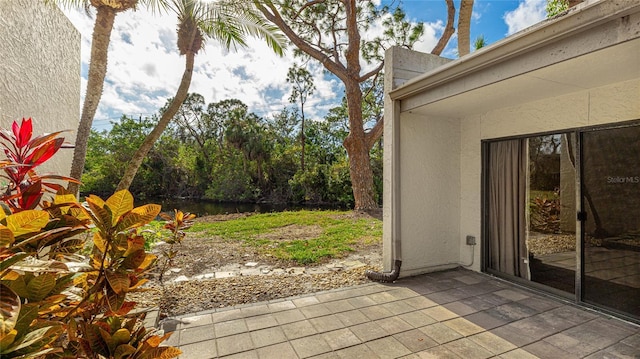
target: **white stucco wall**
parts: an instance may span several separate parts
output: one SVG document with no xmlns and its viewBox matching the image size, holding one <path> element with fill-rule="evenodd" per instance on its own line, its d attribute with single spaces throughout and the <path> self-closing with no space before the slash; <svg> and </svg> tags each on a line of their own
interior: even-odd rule
<svg viewBox="0 0 640 359">
<path fill-rule="evenodd" d="M 636 57 L 639 41 L 640 7 L 631 3 L 603 1 L 587 3 L 563 18 L 554 19 L 532 30 L 526 30 L 478 52 L 425 73 L 394 90 L 385 88 L 388 99 L 385 103 L 385 228 L 396 229 L 384 231 L 384 244 L 399 242 L 400 253 L 396 256 L 403 260 L 401 277 L 441 269 L 445 266 L 467 265 L 478 272 L 481 268 L 482 212 L 482 140 L 543 133 L 640 119 L 640 71 Z M 385 64 L 385 81 L 393 80 L 394 67 L 388 55 Z M 466 236 L 475 236 L 477 245 L 473 246 L 466 244 Z"/>
<path fill-rule="evenodd" d="M 78 126 L 80 106 L 80 34 L 62 12 L 54 5 L 44 5 L 42 0 L 0 0 L 0 88 L 0 124 L 2 128 L 9 128 L 13 120 L 32 117 L 34 121 L 34 135 L 63 130 L 75 130 Z M 63 149 L 40 171 L 53 172 L 69 175 L 73 149 Z M 66 141 L 72 144 L 75 139 L 73 131 L 64 134 Z"/>
<path fill-rule="evenodd" d="M 459 261 L 460 211 L 459 193 L 460 189 L 460 122 L 452 119 L 428 119 L 410 114 L 403 114 L 401 117 L 400 148 L 402 155 L 400 166 L 402 173 L 400 184 L 403 194 L 400 210 L 402 214 L 400 221 L 402 236 L 401 257 L 403 261 L 402 272 L 404 276 L 423 272 L 427 269 L 433 270 L 457 266 Z"/>
</svg>

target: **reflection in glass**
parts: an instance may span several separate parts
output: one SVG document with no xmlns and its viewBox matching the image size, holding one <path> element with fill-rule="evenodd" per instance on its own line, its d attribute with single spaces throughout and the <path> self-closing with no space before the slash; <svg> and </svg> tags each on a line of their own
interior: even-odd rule
<svg viewBox="0 0 640 359">
<path fill-rule="evenodd" d="M 531 280 L 569 293 L 575 293 L 576 247 L 575 195 L 576 191 L 575 186 L 576 173 L 575 166 L 575 136 L 571 134 L 554 134 L 552 135 L 529 137 L 528 142 L 527 223 L 527 246 L 531 276 Z"/>
<path fill-rule="evenodd" d="M 582 140 L 583 176 L 582 196 L 587 219 L 584 223 L 584 263 L 583 300 L 604 306 L 640 318 L 640 126 L 584 132 Z"/>
</svg>

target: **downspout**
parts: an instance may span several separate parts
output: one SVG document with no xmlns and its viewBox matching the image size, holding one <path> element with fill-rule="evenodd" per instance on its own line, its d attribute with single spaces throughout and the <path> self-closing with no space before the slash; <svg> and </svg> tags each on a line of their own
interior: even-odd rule
<svg viewBox="0 0 640 359">
<path fill-rule="evenodd" d="M 368 279 L 380 282 L 393 282 L 399 278 L 402 261 L 401 255 L 400 214 L 400 202 L 401 198 L 400 193 L 400 129 L 399 125 L 400 115 L 400 102 L 397 100 L 391 100 L 386 90 L 385 107 L 390 109 L 390 111 L 385 111 L 386 119 L 390 125 L 384 129 L 389 129 L 385 135 L 386 139 L 391 139 L 391 141 L 384 141 L 391 144 L 391 160 L 385 165 L 390 165 L 391 169 L 389 174 L 391 186 L 387 199 L 391 205 L 387 209 L 390 213 L 383 213 L 383 217 L 389 221 L 391 227 L 390 231 L 391 245 L 389 249 L 391 253 L 390 257 L 393 264 L 390 272 L 379 272 L 367 270 L 365 274 Z M 387 79 L 385 76 L 385 87 L 392 85 L 386 83 Z"/>
</svg>

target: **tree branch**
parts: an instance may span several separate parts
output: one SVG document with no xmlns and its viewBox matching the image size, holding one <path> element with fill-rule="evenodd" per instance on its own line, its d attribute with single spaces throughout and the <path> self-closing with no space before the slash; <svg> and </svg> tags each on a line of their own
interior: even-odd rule
<svg viewBox="0 0 640 359">
<path fill-rule="evenodd" d="M 384 117 L 381 116 L 372 129 L 365 133 L 365 139 L 368 150 L 369 149 L 370 151 L 382 135 L 384 131 Z"/>
<path fill-rule="evenodd" d="M 438 42 L 431 52 L 432 54 L 436 55 L 440 55 L 446 46 L 455 31 L 455 29 L 453 25 L 455 20 L 455 8 L 453 0 L 445 0 L 447 7 L 447 22 L 443 33 Z"/>
</svg>

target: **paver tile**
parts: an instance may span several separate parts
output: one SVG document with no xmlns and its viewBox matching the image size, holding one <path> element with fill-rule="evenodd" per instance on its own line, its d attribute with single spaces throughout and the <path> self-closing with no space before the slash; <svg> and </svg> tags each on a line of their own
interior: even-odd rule
<svg viewBox="0 0 640 359">
<path fill-rule="evenodd" d="M 360 344 L 362 343 L 358 337 L 352 332 L 349 329 L 345 328 L 334 331 L 328 332 L 322 334 L 324 339 L 328 343 L 332 350 L 337 350 Z"/>
<path fill-rule="evenodd" d="M 459 316 L 465 316 L 479 311 L 479 309 L 477 308 L 472 307 L 466 304 L 461 301 L 454 301 L 456 302 L 452 302 L 444 304 L 443 307 L 458 315 Z"/>
<path fill-rule="evenodd" d="M 444 321 L 458 317 L 458 315 L 447 309 L 441 306 L 437 306 L 435 307 L 428 308 L 422 310 L 423 313 L 433 318 L 438 321 Z"/>
<path fill-rule="evenodd" d="M 283 331 L 280 327 L 273 327 L 271 328 L 263 329 L 255 331 L 250 332 L 250 335 L 253 341 L 254 347 L 258 348 L 280 343 L 287 341 L 287 339 Z"/>
<path fill-rule="evenodd" d="M 483 359 L 488 358 L 493 356 L 493 354 L 480 345 L 472 341 L 467 338 L 463 338 L 452 342 L 447 343 L 443 346 L 447 349 L 453 352 L 462 358 L 469 359 Z"/>
<path fill-rule="evenodd" d="M 378 304 L 367 296 L 357 296 L 359 297 L 350 298 L 346 300 L 355 308 L 361 308 L 375 305 Z"/>
<path fill-rule="evenodd" d="M 412 312 L 399 315 L 398 317 L 411 325 L 415 328 L 417 328 L 431 324 L 435 323 L 436 321 L 435 319 L 425 314 L 421 311 L 415 311 L 417 312 Z"/>
<path fill-rule="evenodd" d="M 367 347 L 363 344 L 339 350 L 335 352 L 340 358 L 345 359 L 376 359 L 380 357 L 373 352 Z"/>
<path fill-rule="evenodd" d="M 215 341 L 205 341 L 183 345 L 179 348 L 182 352 L 179 358 L 192 359 L 205 359 L 216 358 L 217 354 Z"/>
<path fill-rule="evenodd" d="M 273 315 L 269 314 L 266 314 L 247 318 L 245 320 L 248 330 L 257 330 L 275 326 L 279 324 L 276 319 Z"/>
<path fill-rule="evenodd" d="M 241 313 L 246 317 L 262 315 L 271 313 L 267 305 L 265 304 L 259 304 L 257 305 L 249 306 L 240 308 Z"/>
<path fill-rule="evenodd" d="M 311 336 L 293 340 L 290 342 L 296 352 L 300 358 L 305 358 L 329 352 L 331 351 L 331 348 L 320 334 Z"/>
<path fill-rule="evenodd" d="M 486 330 L 488 330 L 499 327 L 512 322 L 516 319 L 505 318 L 503 313 L 495 310 L 495 308 L 490 309 L 471 314 L 464 317 L 467 320 L 481 327 Z"/>
<path fill-rule="evenodd" d="M 302 320 L 306 319 L 301 310 L 297 309 L 283 311 L 272 314 L 273 318 L 275 318 L 277 322 L 281 325 Z"/>
<path fill-rule="evenodd" d="M 598 318 L 569 329 L 562 333 L 583 342 L 588 343 L 600 349 L 602 349 L 611 345 L 632 335 L 633 332 L 625 328 L 613 325 L 610 324 L 607 319 Z"/>
<path fill-rule="evenodd" d="M 544 341 L 552 345 L 565 351 L 579 356 L 580 357 L 584 357 L 595 352 L 600 349 L 588 342 L 583 342 L 571 336 L 567 335 L 563 332 L 562 332 L 543 339 Z"/>
<path fill-rule="evenodd" d="M 297 308 L 296 307 L 296 305 L 290 300 L 286 300 L 284 301 L 276 302 L 268 304 L 268 307 L 271 312 L 275 312 L 293 309 Z"/>
<path fill-rule="evenodd" d="M 575 359 L 580 358 L 580 356 L 570 353 L 559 348 L 547 342 L 543 341 L 537 341 L 522 348 L 528 352 L 532 353 L 532 354 L 542 358 L 552 358 Z"/>
<path fill-rule="evenodd" d="M 504 353 L 517 348 L 515 345 L 489 332 L 482 332 L 469 337 L 470 340 L 480 345 L 492 353 L 496 355 Z"/>
<path fill-rule="evenodd" d="M 308 320 L 301 321 L 287 324 L 282 326 L 283 331 L 286 337 L 290 340 L 312 335 L 317 333 L 317 332 L 313 325 Z"/>
<path fill-rule="evenodd" d="M 320 301 L 314 296 L 307 296 L 309 297 L 304 297 L 300 298 L 292 299 L 292 301 L 296 306 L 296 307 L 300 308 L 320 303 Z"/>
<path fill-rule="evenodd" d="M 443 322 L 443 324 L 454 330 L 459 333 L 463 336 L 468 336 L 479 333 L 484 331 L 484 329 L 477 325 L 471 322 L 464 318 L 455 318 L 450 320 Z"/>
<path fill-rule="evenodd" d="M 303 307 L 299 309 L 303 314 L 306 318 L 312 318 L 326 315 L 333 314 L 332 313 L 328 308 L 326 304 L 319 303 L 321 304 L 316 304 Z"/>
<path fill-rule="evenodd" d="M 336 315 L 331 315 L 315 318 L 309 319 L 309 321 L 314 327 L 317 331 L 319 333 L 340 329 L 344 327 L 342 323 Z"/>
<path fill-rule="evenodd" d="M 423 296 L 417 296 L 415 297 L 414 297 L 403 300 L 403 302 L 409 305 L 418 310 L 435 306 L 438 304 Z"/>
<path fill-rule="evenodd" d="M 500 355 L 499 358 L 504 359 L 539 359 L 538 357 L 522 349 L 518 348 L 519 349 L 516 349 Z"/>
<path fill-rule="evenodd" d="M 362 342 L 366 342 L 377 339 L 382 338 L 388 335 L 387 331 L 374 322 L 367 322 L 349 328 Z"/>
<path fill-rule="evenodd" d="M 215 338 L 213 327 L 209 326 L 199 326 L 180 330 L 180 336 L 179 340 L 181 346 L 182 345 L 208 340 L 211 340 Z"/>
<path fill-rule="evenodd" d="M 213 313 L 211 315 L 213 323 L 218 323 L 230 320 L 239 319 L 244 317 L 244 316 L 240 309 L 231 309 Z"/>
<path fill-rule="evenodd" d="M 438 343 L 431 339 L 426 334 L 419 330 L 413 328 L 413 330 L 397 334 L 393 336 L 397 340 L 410 350 L 415 353 L 438 345 Z"/>
<path fill-rule="evenodd" d="M 244 319 L 237 319 L 214 324 L 213 326 L 215 334 L 217 338 L 223 337 L 240 333 L 245 332 L 248 330 L 247 326 Z"/>
<path fill-rule="evenodd" d="M 230 355 L 222 357 L 225 359 L 259 359 L 258 355 L 256 350 L 249 350 L 251 351 L 247 351 Z"/>
<path fill-rule="evenodd" d="M 298 359 L 298 357 L 290 343 L 286 342 L 257 349 L 258 357 L 261 359 Z"/>
<path fill-rule="evenodd" d="M 515 289 L 505 289 L 494 292 L 494 294 L 495 294 L 511 301 L 519 301 L 530 297 L 532 295 L 529 293 L 521 290 Z"/>
<path fill-rule="evenodd" d="M 415 311 L 415 308 L 406 303 L 402 301 L 393 301 L 395 302 L 391 302 L 383 304 L 382 303 L 382 307 L 388 310 L 395 315 L 411 312 Z"/>
<path fill-rule="evenodd" d="M 403 345 L 396 339 L 392 337 L 386 337 L 367 342 L 366 345 L 379 357 L 383 359 L 397 358 L 406 355 L 411 354 L 411 351 Z"/>
<path fill-rule="evenodd" d="M 640 358 L 640 349 L 636 348 L 623 343 L 617 343 L 603 350 L 608 353 L 609 353 L 621 358 Z"/>
<path fill-rule="evenodd" d="M 336 315 L 343 324 L 348 327 L 354 326 L 366 322 L 370 320 L 360 311 L 355 309 L 347 312 L 337 313 Z"/>
<path fill-rule="evenodd" d="M 386 331 L 389 336 L 395 334 L 414 329 L 413 326 L 399 318 L 394 316 L 395 317 L 391 317 L 373 321 L 381 327 Z"/>
<path fill-rule="evenodd" d="M 438 346 L 436 347 L 430 348 L 426 350 L 416 353 L 417 357 L 421 359 L 466 359 L 462 358 L 448 349 L 443 346 Z"/>
<path fill-rule="evenodd" d="M 393 313 L 386 309 L 380 306 L 373 306 L 371 307 L 361 308 L 360 311 L 371 320 L 375 320 L 393 316 Z"/>
<path fill-rule="evenodd" d="M 441 323 L 436 323 L 432 324 L 418 329 L 439 344 L 442 344 L 456 340 L 463 337 L 460 333 Z"/>
<path fill-rule="evenodd" d="M 217 343 L 218 355 L 222 356 L 234 354 L 251 350 L 254 348 L 252 342 L 249 332 L 235 335 L 222 338 L 218 338 L 216 341 Z"/>
<path fill-rule="evenodd" d="M 348 299 L 342 299 L 327 304 L 327 307 L 333 314 L 347 311 L 355 309 L 355 307 L 350 303 Z"/>
</svg>

